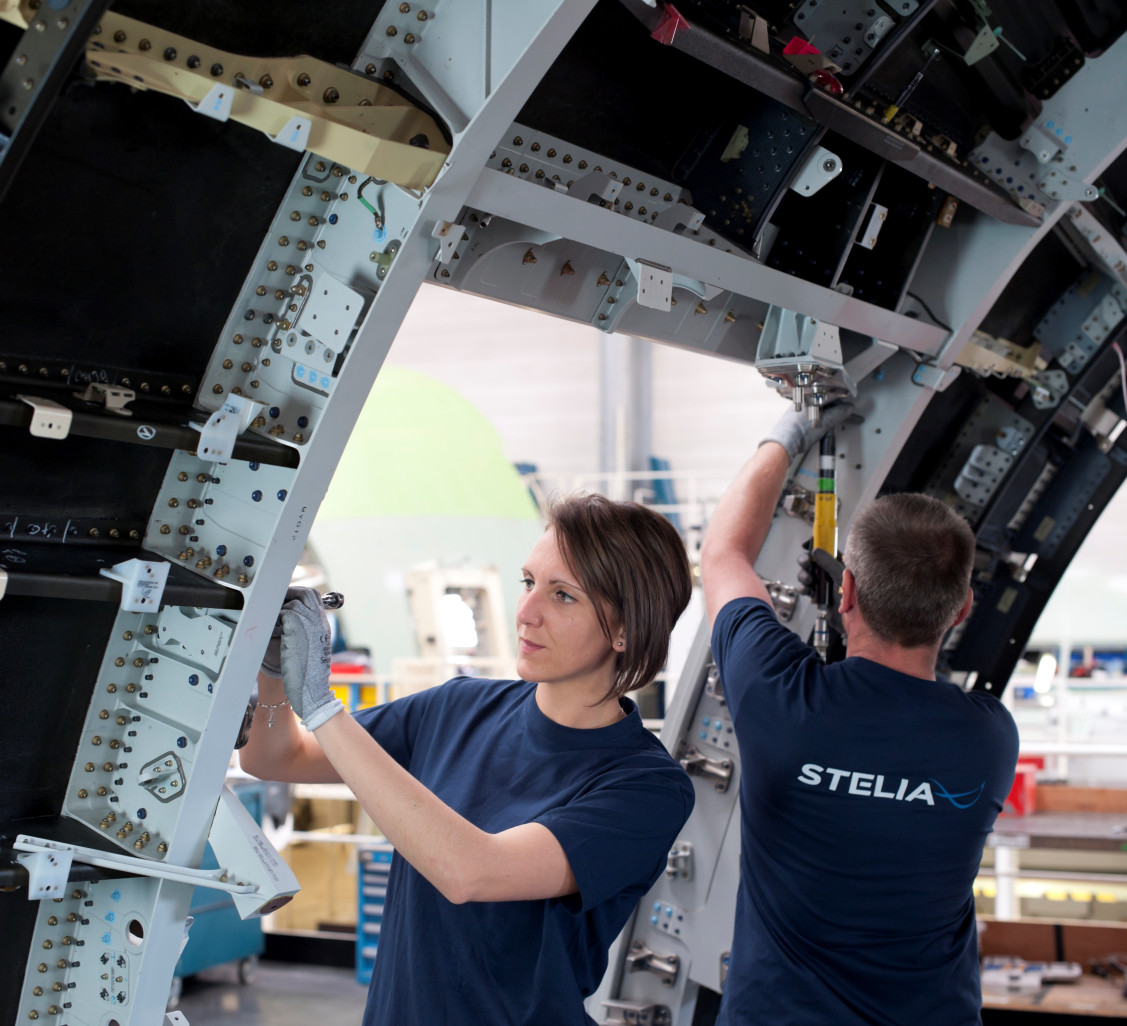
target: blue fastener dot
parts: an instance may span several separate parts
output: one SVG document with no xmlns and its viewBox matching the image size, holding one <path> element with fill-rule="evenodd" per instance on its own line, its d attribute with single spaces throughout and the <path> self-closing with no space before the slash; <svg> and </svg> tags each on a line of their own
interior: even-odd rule
<svg viewBox="0 0 1127 1026">
<path fill-rule="evenodd" d="M 280 416 L 280 408 L 275 406 L 270 408 L 268 412 L 270 417 L 275 419 Z"/>
<path fill-rule="evenodd" d="M 328 219 L 328 223 L 335 225 L 338 221 L 338 216 L 335 214 L 331 214 Z"/>
<path fill-rule="evenodd" d="M 136 814 L 138 819 L 143 819 L 147 817 L 147 809 L 143 808 L 138 809 Z"/>
<path fill-rule="evenodd" d="M 117 902 L 121 902 L 122 896 L 120 890 L 116 889 L 109 895 L 113 901 Z"/>
<path fill-rule="evenodd" d="M 667 918 L 672 918 L 674 911 L 672 907 L 668 907 L 664 910 Z"/>
<path fill-rule="evenodd" d="M 196 674 L 191 674 L 188 679 L 189 684 L 192 686 L 198 685 L 199 681 L 199 676 Z"/>
<path fill-rule="evenodd" d="M 1050 129 L 1054 128 L 1055 124 L 1054 120 L 1048 120 L 1046 123 L 1046 127 Z"/>
<path fill-rule="evenodd" d="M 653 910 L 656 912 L 660 912 L 662 906 L 661 902 L 658 901 L 653 903 Z"/>
<path fill-rule="evenodd" d="M 207 686 L 207 690 L 209 694 L 213 694 L 213 683 L 209 682 Z"/>
<path fill-rule="evenodd" d="M 256 490 L 251 493 L 252 500 L 256 502 L 261 501 L 262 497 L 262 493 L 260 490 Z"/>
<path fill-rule="evenodd" d="M 106 921 L 111 923 L 115 921 L 116 916 L 115 912 L 111 910 L 104 917 Z"/>
<path fill-rule="evenodd" d="M 659 916 L 655 914 L 650 917 L 651 924 L 657 925 L 659 921 Z"/>
<path fill-rule="evenodd" d="M 227 553 L 227 547 L 221 544 L 216 546 L 216 554 L 219 556 L 225 556 Z"/>
<path fill-rule="evenodd" d="M 710 717 L 706 716 L 702 720 L 702 726 L 708 726 L 711 721 Z"/>
<path fill-rule="evenodd" d="M 699 736 L 702 740 L 707 739 L 708 735 L 708 731 L 704 729 L 699 731 Z"/>
<path fill-rule="evenodd" d="M 884 380 L 885 373 L 883 368 L 878 368 L 873 374 L 873 380 L 879 382 Z"/>
<path fill-rule="evenodd" d="M 304 379 L 306 371 L 305 367 L 301 365 L 296 365 L 294 373 L 296 378 L 300 379 Z"/>
<path fill-rule="evenodd" d="M 252 462 L 248 464 L 248 468 L 252 471 L 258 471 L 261 465 L 257 462 Z"/>
<path fill-rule="evenodd" d="M 330 378 L 326 376 L 322 376 L 321 381 L 321 388 L 327 390 L 330 385 Z"/>
<path fill-rule="evenodd" d="M 176 743 L 178 747 L 182 749 L 186 747 L 188 742 L 186 736 L 181 736 L 177 738 Z"/>
<path fill-rule="evenodd" d="M 254 563 L 254 557 L 249 555 L 243 558 L 243 562 L 244 566 L 251 567 Z"/>
<path fill-rule="evenodd" d="M 106 932 L 102 937 L 102 943 L 109 945 L 112 941 L 112 937 L 110 933 Z"/>
<path fill-rule="evenodd" d="M 284 489 L 282 489 L 277 492 L 277 497 L 280 501 L 285 499 L 287 495 L 287 491 Z"/>
<path fill-rule="evenodd" d="M 303 428 L 307 427 L 309 422 L 308 417 L 304 416 L 300 416 L 297 421 L 298 427 Z"/>
<path fill-rule="evenodd" d="M 1072 141 L 1072 137 L 1070 136 L 1065 136 L 1064 139 L 1066 145 L 1071 143 Z"/>
</svg>

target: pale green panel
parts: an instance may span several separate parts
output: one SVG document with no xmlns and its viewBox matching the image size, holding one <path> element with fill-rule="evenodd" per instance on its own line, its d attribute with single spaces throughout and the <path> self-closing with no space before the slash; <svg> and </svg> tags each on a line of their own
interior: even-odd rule
<svg viewBox="0 0 1127 1026">
<path fill-rule="evenodd" d="M 319 521 L 389 516 L 495 517 L 538 521 L 538 513 L 525 487 L 503 452 L 500 437 L 487 418 L 450 387 L 415 371 L 390 365 L 381 370 L 348 443 L 319 512 Z"/>
<path fill-rule="evenodd" d="M 521 567 L 543 530 L 539 519 L 517 519 L 445 516 L 372 516 L 359 519 L 328 521 L 320 516 L 311 529 L 310 543 L 326 577 L 327 586 L 346 595 L 341 621 L 350 646 L 370 648 L 376 673 L 390 674 L 392 658 L 417 658 L 419 651 L 403 580 L 404 572 L 418 564 L 435 563 L 441 566 L 496 566 L 503 586 L 510 642 L 515 652 L 515 612 Z"/>
</svg>

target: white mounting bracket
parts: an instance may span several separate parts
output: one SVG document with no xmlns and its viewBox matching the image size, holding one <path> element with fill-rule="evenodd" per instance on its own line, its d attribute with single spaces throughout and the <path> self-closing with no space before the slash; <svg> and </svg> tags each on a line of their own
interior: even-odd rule
<svg viewBox="0 0 1127 1026">
<path fill-rule="evenodd" d="M 594 202 L 606 207 L 611 207 L 614 200 L 622 190 L 623 186 L 621 181 L 612 178 L 606 172 L 590 172 L 576 180 L 568 190 L 568 194 L 573 196 L 585 202 Z"/>
<path fill-rule="evenodd" d="M 182 1012 L 178 1010 L 166 1011 L 163 1026 L 190 1026 L 189 1021 Z"/>
<path fill-rule="evenodd" d="M 120 606 L 122 610 L 136 612 L 154 612 L 159 609 L 171 564 L 163 561 L 153 562 L 136 559 L 131 559 L 115 565 L 111 568 L 100 569 L 100 575 L 119 581 L 122 585 L 122 592 Z"/>
<path fill-rule="evenodd" d="M 300 152 L 306 150 L 308 146 L 312 124 L 310 119 L 295 114 L 276 135 L 271 136 L 267 133 L 268 138 L 277 144 L 289 149 Z"/>
<path fill-rule="evenodd" d="M 244 396 L 230 394 L 204 425 L 191 424 L 201 435 L 196 454 L 202 459 L 223 463 L 230 458 L 238 435 L 247 429 L 259 410 L 264 404 Z"/>
<path fill-rule="evenodd" d="M 640 259 L 627 258 L 627 263 L 637 283 L 637 302 L 639 306 L 667 312 L 671 310 L 673 275 L 671 268 Z"/>
<path fill-rule="evenodd" d="M 683 203 L 674 203 L 660 212 L 653 222 L 654 226 L 679 234 L 678 229 L 683 228 L 687 231 L 698 232 L 704 222 L 706 216 L 700 211 Z"/>
<path fill-rule="evenodd" d="M 106 411 L 129 417 L 134 413 L 124 407 L 136 398 L 136 392 L 132 389 L 101 383 L 92 382 L 88 384 L 85 391 L 73 393 L 77 398 L 89 402 L 101 402 Z"/>
<path fill-rule="evenodd" d="M 807 197 L 813 195 L 841 173 L 843 169 L 841 157 L 818 145 L 797 172 L 789 185 L 790 190 Z"/>
<path fill-rule="evenodd" d="M 69 409 L 51 400 L 20 394 L 15 397 L 32 406 L 33 412 L 29 430 L 33 436 L 59 440 L 67 438 L 73 417 Z"/>
<path fill-rule="evenodd" d="M 17 854 L 16 859 L 27 868 L 29 875 L 29 900 L 55 899 L 62 896 L 68 881 L 72 860 L 71 853 L 63 851 L 48 851 L 44 850 Z"/>
<path fill-rule="evenodd" d="M 448 264 L 452 261 L 455 249 L 463 234 L 462 226 L 452 222 L 443 220 L 437 222 L 431 236 L 439 240 L 439 246 L 437 258 L 441 264 Z"/>
<path fill-rule="evenodd" d="M 230 116 L 234 92 L 234 87 L 217 82 L 197 105 L 188 100 L 184 101 L 195 112 L 222 122 L 227 121 Z"/>
<path fill-rule="evenodd" d="M 252 881 L 256 886 L 253 892 L 232 895 L 237 910 L 242 919 L 269 914 L 289 902 L 301 887 L 294 873 L 266 838 L 250 813 L 230 788 L 223 787 L 209 835 L 209 841 L 218 861 L 228 867 L 227 873 Z"/>
<path fill-rule="evenodd" d="M 1068 146 L 1072 141 L 1072 136 L 1065 133 L 1063 125 L 1059 123 L 1059 116 L 1055 117 L 1045 116 L 1029 127 L 1020 139 L 1019 144 L 1022 148 L 1033 154 L 1038 163 L 1047 164 L 1060 154 L 1067 150 Z"/>
</svg>

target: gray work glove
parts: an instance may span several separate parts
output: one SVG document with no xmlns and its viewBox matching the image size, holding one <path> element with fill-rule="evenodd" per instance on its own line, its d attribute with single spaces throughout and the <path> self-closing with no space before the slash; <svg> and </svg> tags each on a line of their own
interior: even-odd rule
<svg viewBox="0 0 1127 1026">
<path fill-rule="evenodd" d="M 281 613 L 279 614 L 271 633 L 271 637 L 260 667 L 262 672 L 272 677 L 282 678 L 281 651 L 282 627 Z M 301 589 L 289 588 L 286 593 L 285 602 L 297 598 Z"/>
<path fill-rule="evenodd" d="M 343 703 L 334 696 L 329 684 L 331 656 L 331 630 L 319 594 L 312 588 L 293 588 L 287 593 L 289 597 L 280 614 L 282 629 L 280 655 L 281 673 L 287 699 L 307 730 L 313 731 L 345 708 Z"/>
<path fill-rule="evenodd" d="M 852 411 L 852 403 L 845 401 L 838 401 L 823 408 L 819 424 L 815 426 L 810 423 L 805 410 L 796 411 L 792 408 L 782 415 L 760 445 L 771 440 L 782 446 L 792 462 L 804 454 L 813 446 L 829 431 L 841 425 L 849 416 Z"/>
</svg>

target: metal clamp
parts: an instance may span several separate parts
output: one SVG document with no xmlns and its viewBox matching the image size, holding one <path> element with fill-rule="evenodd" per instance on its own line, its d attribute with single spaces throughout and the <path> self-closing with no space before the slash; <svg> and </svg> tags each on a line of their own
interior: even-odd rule
<svg viewBox="0 0 1127 1026">
<path fill-rule="evenodd" d="M 667 865 L 664 872 L 667 877 L 674 879 L 688 880 L 692 878 L 693 862 L 693 847 L 691 842 L 685 841 L 678 841 L 670 850 L 667 857 Z"/>
<path fill-rule="evenodd" d="M 625 959 L 627 972 L 646 971 L 657 975 L 663 984 L 670 987 L 674 984 L 679 970 L 680 960 L 676 954 L 662 955 L 649 948 L 642 940 L 637 939 L 632 942 L 631 948 Z"/>
<path fill-rule="evenodd" d="M 733 765 L 731 759 L 713 759 L 706 756 L 695 747 L 690 745 L 679 760 L 681 765 L 687 773 L 698 775 L 714 780 L 716 791 L 723 793 L 728 789 L 732 778 Z"/>
<path fill-rule="evenodd" d="M 718 667 L 714 663 L 710 663 L 707 670 L 705 686 L 705 693 L 710 697 L 717 701 L 722 706 L 726 705 L 726 700 L 723 693 L 723 687 Z"/>
<path fill-rule="evenodd" d="M 602 1026 L 670 1026 L 672 1020 L 669 1007 L 663 1005 L 613 1000 L 606 1000 L 602 1002 L 609 1015 L 603 1022 Z"/>
</svg>

